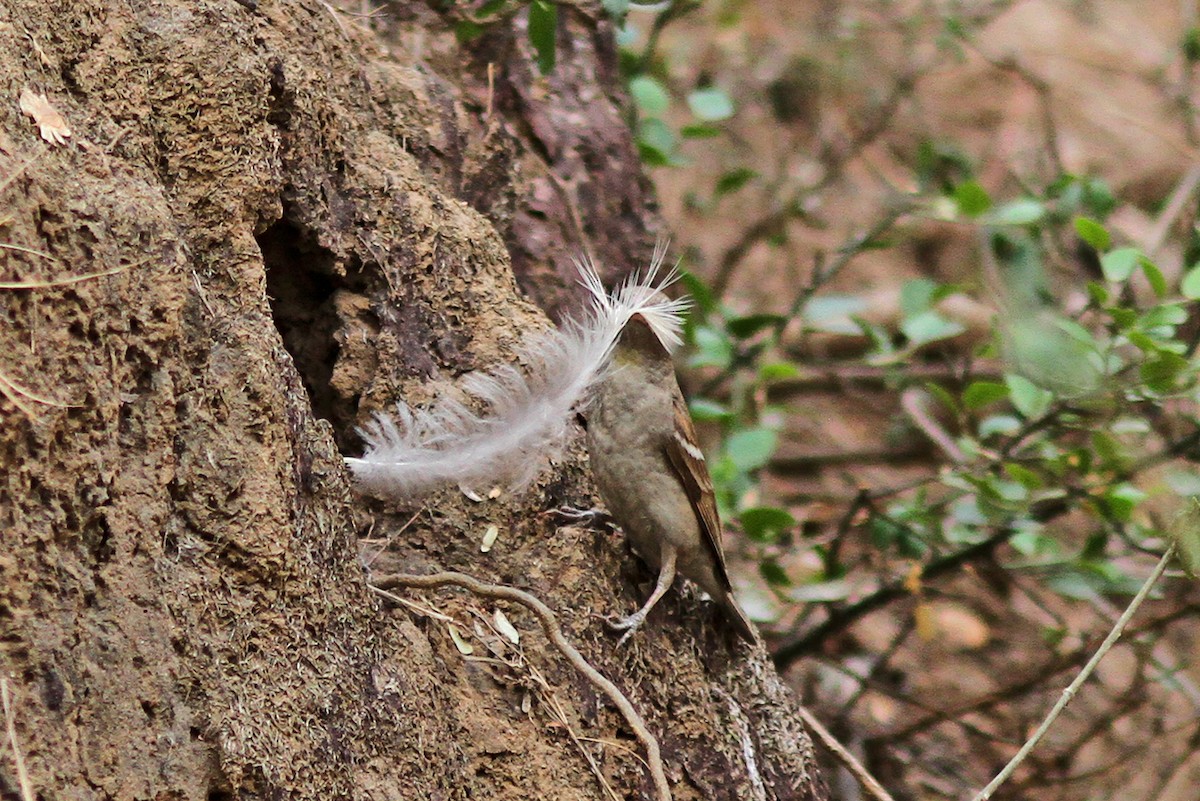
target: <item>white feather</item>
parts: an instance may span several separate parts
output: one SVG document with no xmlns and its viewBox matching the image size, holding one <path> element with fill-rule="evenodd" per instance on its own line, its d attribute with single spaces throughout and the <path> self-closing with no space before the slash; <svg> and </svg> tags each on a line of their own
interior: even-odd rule
<svg viewBox="0 0 1200 801">
<path fill-rule="evenodd" d="M 453 398 L 441 398 L 429 408 L 414 410 L 401 401 L 391 415 L 381 413 L 360 432 L 367 444 L 363 457 L 345 459 L 360 488 L 379 497 L 401 500 L 416 497 L 439 486 L 456 483 L 466 489 L 501 485 L 516 490 L 528 484 L 549 460 L 562 456 L 575 412 L 588 395 L 589 388 L 604 372 L 619 334 L 632 315 L 641 314 L 669 350 L 681 343 L 682 314 L 689 301 L 667 299 L 661 292 L 678 278 L 674 269 L 659 277 L 665 251 L 661 243 L 647 272 L 633 276 L 610 293 L 605 291 L 595 268 L 588 259 L 577 262 L 581 282 L 589 294 L 589 306 L 579 320 L 567 319 L 560 329 L 527 337 L 517 351 L 525 370 L 506 363 L 465 377 L 461 387 L 485 409 L 479 413 Z"/>
</svg>

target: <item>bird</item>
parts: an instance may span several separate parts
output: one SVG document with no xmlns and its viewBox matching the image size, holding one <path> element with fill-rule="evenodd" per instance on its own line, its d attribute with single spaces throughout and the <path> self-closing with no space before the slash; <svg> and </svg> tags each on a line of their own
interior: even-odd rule
<svg viewBox="0 0 1200 801">
<path fill-rule="evenodd" d="M 618 646 L 624 643 L 637 631 L 679 573 L 696 584 L 718 603 L 740 637 L 752 644 L 758 641 L 755 629 L 734 598 L 722 545 L 722 530 L 711 477 L 668 350 L 643 314 L 632 314 L 619 335 L 606 370 L 598 380 L 584 415 L 590 464 L 600 496 L 638 554 L 659 573 L 655 587 L 646 604 L 628 616 L 608 621 L 611 627 L 624 632 Z"/>
</svg>

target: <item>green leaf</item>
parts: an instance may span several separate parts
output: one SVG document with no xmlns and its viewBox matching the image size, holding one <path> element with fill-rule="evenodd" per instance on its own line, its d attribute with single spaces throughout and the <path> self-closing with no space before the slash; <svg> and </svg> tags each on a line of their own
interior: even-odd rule
<svg viewBox="0 0 1200 801">
<path fill-rule="evenodd" d="M 917 278 L 905 282 L 901 287 L 900 300 L 901 313 L 905 317 L 915 316 L 930 309 L 933 303 L 939 285 L 934 281 L 924 278 Z"/>
<path fill-rule="evenodd" d="M 1179 559 L 1189 574 L 1194 577 L 1200 576 L 1200 499 L 1190 498 L 1185 503 L 1184 507 L 1171 526 L 1170 533 L 1175 542 Z"/>
<path fill-rule="evenodd" d="M 1033 420 L 1044 416 L 1049 409 L 1053 401 L 1053 394 L 1046 390 L 1039 387 L 1025 377 L 1014 374 L 1007 374 L 1005 380 L 1014 408 L 1028 420 Z"/>
<path fill-rule="evenodd" d="M 1159 345 L 1153 338 L 1141 331 L 1135 330 L 1130 330 L 1126 335 L 1130 342 L 1145 353 L 1153 353 L 1160 350 Z"/>
<path fill-rule="evenodd" d="M 931 381 L 923 383 L 923 387 L 928 394 L 946 409 L 951 412 L 957 414 L 959 410 L 958 400 L 954 394 L 936 382 Z"/>
<path fill-rule="evenodd" d="M 860 296 L 830 294 L 810 298 L 804 308 L 804 317 L 807 324 L 815 330 L 829 333 L 853 335 L 860 333 L 860 327 L 852 319 L 854 315 L 861 313 L 867 309 L 867 301 Z"/>
<path fill-rule="evenodd" d="M 680 131 L 680 135 L 685 138 L 694 139 L 712 138 L 718 136 L 722 133 L 721 129 L 708 124 L 689 124 L 681 127 Z"/>
<path fill-rule="evenodd" d="M 1131 247 L 1124 247 L 1115 249 L 1102 255 L 1100 261 L 1102 270 L 1106 279 L 1115 283 L 1120 283 L 1128 280 L 1139 262 L 1143 257 L 1139 249 Z M 1078 218 L 1077 227 L 1079 222 L 1088 218 Z"/>
<path fill-rule="evenodd" d="M 1181 48 L 1187 61 L 1193 64 L 1200 61 L 1200 27 L 1193 26 L 1188 29 L 1185 34 L 1182 43 Z"/>
<path fill-rule="evenodd" d="M 1138 319 L 1139 326 L 1146 330 L 1164 326 L 1176 326 L 1185 323 L 1188 318 L 1188 311 L 1180 304 L 1163 304 L 1150 309 Z"/>
<path fill-rule="evenodd" d="M 911 346 L 917 346 L 956 336 L 966 330 L 962 324 L 947 319 L 935 311 L 926 311 L 904 321 L 901 326 L 901 331 L 905 336 Z"/>
<path fill-rule="evenodd" d="M 1192 300 L 1200 300 L 1200 264 L 1192 266 L 1182 279 L 1180 290 L 1185 298 Z"/>
<path fill-rule="evenodd" d="M 1147 280 L 1158 299 L 1164 297 L 1168 291 L 1168 287 L 1166 279 L 1159 267 L 1147 257 L 1143 255 L 1139 261 Z"/>
<path fill-rule="evenodd" d="M 625 20 L 623 25 L 616 26 L 615 39 L 618 48 L 622 48 L 621 61 L 624 62 L 627 57 L 627 50 L 635 44 L 640 34 L 639 28 Z M 635 68 L 631 66 L 630 71 Z"/>
<path fill-rule="evenodd" d="M 715 401 L 703 398 L 695 398 L 690 401 L 688 405 L 691 414 L 694 420 L 703 422 L 716 421 L 732 421 L 735 417 L 726 406 Z"/>
<path fill-rule="evenodd" d="M 630 4 L 630 0 L 602 0 L 602 5 L 606 12 L 614 19 L 621 19 L 626 13 Z"/>
<path fill-rule="evenodd" d="M 763 467 L 769 460 L 776 448 L 778 440 L 776 432 L 770 429 L 759 427 L 736 432 L 725 443 L 724 452 L 738 470 L 748 472 Z"/>
<path fill-rule="evenodd" d="M 1033 471 L 1019 464 L 1012 462 L 1007 462 L 1002 466 L 1005 472 L 1009 477 L 1018 482 L 1027 489 L 1032 490 L 1040 489 L 1044 483 L 1041 477 Z"/>
<path fill-rule="evenodd" d="M 780 534 L 791 529 L 796 526 L 796 521 L 792 515 L 783 509 L 772 507 L 757 507 L 742 510 L 738 516 L 743 531 L 751 540 L 762 543 L 773 543 L 777 541 Z"/>
<path fill-rule="evenodd" d="M 732 336 L 742 339 L 747 338 L 766 328 L 782 324 L 787 319 L 779 315 L 767 314 L 756 314 L 731 319 L 727 321 L 726 328 Z"/>
<path fill-rule="evenodd" d="M 660 117 L 668 111 L 670 104 L 669 94 L 659 81 L 647 75 L 638 75 L 629 81 L 629 90 L 635 104 L 642 113 L 651 117 Z"/>
<path fill-rule="evenodd" d="M 1188 360 L 1177 354 L 1167 351 L 1158 351 L 1155 356 L 1142 364 L 1139 371 L 1140 377 L 1144 384 L 1154 392 L 1167 393 L 1174 389 L 1180 373 L 1189 366 Z"/>
<path fill-rule="evenodd" d="M 799 369 L 794 364 L 787 362 L 770 362 L 760 365 L 758 371 L 758 375 L 761 381 L 769 382 L 797 377 L 800 373 Z"/>
<path fill-rule="evenodd" d="M 727 368 L 731 362 L 733 355 L 733 345 L 724 334 L 706 325 L 695 328 L 693 337 L 696 350 L 687 363 L 692 367 L 708 367 Z"/>
<path fill-rule="evenodd" d="M 693 302 L 695 312 L 700 313 L 694 316 L 705 316 L 715 311 L 717 303 L 710 287 L 700 278 L 693 273 L 685 270 L 681 273 L 680 281 Z"/>
<path fill-rule="evenodd" d="M 1101 218 L 1105 217 L 1117 207 L 1117 200 L 1107 182 L 1100 178 L 1090 178 L 1083 181 L 1082 201 L 1085 208 L 1094 215 Z"/>
<path fill-rule="evenodd" d="M 1041 524 L 1035 521 L 1024 519 L 1013 524 L 1014 534 L 1010 537 L 1009 542 L 1018 552 L 1025 556 L 1034 556 L 1054 549 L 1055 541 L 1044 533 Z"/>
<path fill-rule="evenodd" d="M 454 29 L 455 36 L 458 42 L 465 44 L 473 41 L 483 34 L 485 27 L 475 22 L 468 20 L 461 20 L 455 24 Z"/>
<path fill-rule="evenodd" d="M 508 0 L 489 0 L 477 9 L 474 16 L 478 19 L 484 19 L 500 12 L 507 4 Z"/>
<path fill-rule="evenodd" d="M 728 95 L 721 89 L 713 87 L 692 91 L 686 99 L 693 114 L 697 119 L 708 122 L 713 122 L 727 119 L 734 114 L 734 106 Z"/>
<path fill-rule="evenodd" d="M 1021 427 L 1021 421 L 1016 417 L 1009 415 L 993 415 L 981 420 L 978 429 L 978 435 L 980 439 L 987 439 L 992 436 L 998 435 L 1003 436 L 1009 436 L 1017 433 Z"/>
<path fill-rule="evenodd" d="M 986 221 L 994 225 L 1007 226 L 1017 226 L 1030 225 L 1040 221 L 1046 216 L 1046 209 L 1044 204 L 1036 199 L 1024 198 L 1009 203 L 1001 207 L 988 217 Z"/>
<path fill-rule="evenodd" d="M 714 193 L 718 197 L 735 192 L 743 187 L 751 180 L 759 176 L 758 172 L 745 167 L 741 167 L 725 173 L 717 180 Z"/>
<path fill-rule="evenodd" d="M 1200 473 L 1190 470 L 1173 469 L 1166 472 L 1164 480 L 1174 493 L 1182 497 L 1195 496 L 1200 496 Z"/>
<path fill-rule="evenodd" d="M 1103 374 L 1095 344 L 1087 336 L 1081 341 L 1082 332 L 1068 324 L 1059 324 L 1065 319 L 1047 308 L 1032 315 L 1016 308 L 1013 313 L 1004 316 L 999 322 L 1002 337 L 1003 355 L 1012 367 L 1012 371 L 1064 397 L 1073 398 L 1083 397 L 1095 392 L 1101 385 Z"/>
<path fill-rule="evenodd" d="M 964 216 L 972 218 L 978 217 L 991 208 L 992 203 L 988 194 L 977 181 L 967 181 L 957 185 L 954 190 L 953 197 L 960 213 Z"/>
<path fill-rule="evenodd" d="M 789 599 L 797 603 L 825 603 L 845 600 L 850 597 L 852 589 L 851 584 L 845 579 L 832 579 L 832 580 L 810 583 L 794 586 L 785 593 Z"/>
<path fill-rule="evenodd" d="M 1123 483 L 1109 489 L 1103 496 L 1104 505 L 1108 513 L 1116 520 L 1128 522 L 1135 507 L 1147 497 L 1146 493 L 1131 484 Z"/>
<path fill-rule="evenodd" d="M 786 587 L 791 585 L 791 581 L 776 559 L 768 557 L 761 560 L 759 564 L 759 572 L 769 585 L 780 587 Z"/>
<path fill-rule="evenodd" d="M 1107 229 L 1100 223 L 1088 217 L 1079 216 L 1075 218 L 1074 225 L 1076 232 L 1081 239 L 1099 252 L 1105 252 L 1111 245 L 1111 238 Z"/>
<path fill-rule="evenodd" d="M 661 120 L 654 118 L 646 118 L 639 122 L 638 139 L 639 151 L 643 160 L 654 166 L 666 166 L 671 164 L 678 146 L 675 135 L 668 125 Z"/>
<path fill-rule="evenodd" d="M 536 53 L 539 70 L 543 75 L 553 71 L 556 57 L 557 8 L 553 3 L 546 0 L 532 0 L 529 11 L 528 36 Z"/>
<path fill-rule="evenodd" d="M 978 409 L 1000 400 L 1007 398 L 1009 394 L 1009 389 L 1005 384 L 988 381 L 975 381 L 964 390 L 962 397 L 963 404 L 969 409 Z"/>
</svg>

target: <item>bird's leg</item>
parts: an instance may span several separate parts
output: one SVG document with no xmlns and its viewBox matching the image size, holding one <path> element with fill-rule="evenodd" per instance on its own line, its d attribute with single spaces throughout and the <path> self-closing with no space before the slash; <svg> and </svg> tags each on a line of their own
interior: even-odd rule
<svg viewBox="0 0 1200 801">
<path fill-rule="evenodd" d="M 608 625 L 615 630 L 620 630 L 625 632 L 618 643 L 618 647 L 624 644 L 637 630 L 642 624 L 650 612 L 673 583 L 676 571 L 676 549 L 664 543 L 661 547 L 661 559 L 662 563 L 655 588 L 650 597 L 638 611 L 626 617 L 608 620 Z"/>
</svg>

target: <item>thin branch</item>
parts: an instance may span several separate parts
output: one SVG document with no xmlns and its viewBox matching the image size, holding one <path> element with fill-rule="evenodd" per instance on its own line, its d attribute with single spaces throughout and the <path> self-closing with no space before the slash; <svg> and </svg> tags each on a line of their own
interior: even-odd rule
<svg viewBox="0 0 1200 801">
<path fill-rule="evenodd" d="M 994 792 L 1010 778 L 1017 768 L 1037 745 L 1053 723 L 1073 698 L 1081 686 L 1090 676 L 1100 661 L 1119 639 L 1125 627 L 1162 575 L 1175 550 L 1172 543 L 1166 550 L 1156 566 L 1093 656 L 1066 689 L 1034 733 L 990 783 L 974 797 L 972 801 L 988 801 Z"/>
<path fill-rule="evenodd" d="M 877 114 L 841 152 L 835 153 L 828 147 L 822 154 L 822 160 L 827 163 L 825 175 L 814 185 L 801 188 L 776 209 L 744 227 L 740 238 L 724 252 L 710 281 L 711 290 L 716 297 L 722 296 L 729 284 L 736 269 L 752 248 L 760 242 L 782 234 L 791 220 L 806 218 L 804 199 L 828 187 L 840 176 L 842 169 L 847 162 L 881 133 L 886 122 L 890 121 L 896 105 L 915 83 L 915 77 L 909 76 L 895 85 L 892 95 L 883 101 Z M 865 236 L 858 237 L 839 249 L 845 261 L 857 254 L 863 246 L 886 230 L 909 209 L 907 204 L 894 216 L 890 215 Z M 823 283 L 844 266 L 844 262 L 828 274 Z"/>
<path fill-rule="evenodd" d="M 821 742 L 854 777 L 869 795 L 879 801 L 893 801 L 892 797 L 886 790 L 854 756 L 824 726 L 805 706 L 798 704 L 796 708 L 807 727 L 814 733 Z"/>
<path fill-rule="evenodd" d="M 772 473 L 782 475 L 811 472 L 817 468 L 837 465 L 878 464 L 905 464 L 917 461 L 923 461 L 929 458 L 928 446 L 918 445 L 913 447 L 903 448 L 866 448 L 850 450 L 813 450 L 801 453 L 780 455 L 771 458 L 767 466 Z"/>
<path fill-rule="evenodd" d="M 1180 180 L 1163 209 L 1154 222 L 1144 244 L 1145 252 L 1153 257 L 1164 243 L 1172 225 L 1183 212 L 1186 205 L 1200 185 L 1200 165 L 1194 165 L 1188 169 Z"/>
<path fill-rule="evenodd" d="M 513 587 L 486 583 L 465 574 L 454 572 L 444 572 L 428 575 L 396 574 L 379 578 L 370 583 L 379 590 L 395 589 L 399 587 L 428 589 L 450 585 L 461 587 L 478 596 L 514 602 L 526 607 L 538 618 L 546 635 L 564 657 L 616 706 L 645 748 L 650 771 L 659 801 L 671 801 L 671 792 L 666 777 L 658 742 L 632 704 L 616 685 L 593 667 L 563 635 L 554 612 L 535 596 Z"/>
<path fill-rule="evenodd" d="M 781 672 L 807 653 L 818 647 L 832 635 L 843 630 L 868 614 L 898 599 L 911 595 L 905 580 L 901 579 L 884 586 L 852 605 L 831 612 L 828 619 L 797 639 L 780 647 L 773 655 L 774 663 Z M 922 580 L 929 580 L 957 569 L 962 565 L 987 556 L 1014 533 L 1008 528 L 1003 528 L 990 537 L 963 550 L 935 560 L 925 567 L 921 574 Z"/>
<path fill-rule="evenodd" d="M 1002 366 L 998 362 L 982 361 L 973 365 L 969 371 L 963 369 L 963 365 L 955 363 L 906 364 L 901 372 L 896 366 L 875 366 L 853 362 L 822 364 L 810 363 L 799 365 L 799 375 L 772 382 L 768 388 L 768 398 L 772 400 L 785 399 L 798 394 L 816 391 L 840 390 L 848 385 L 865 384 L 874 387 L 885 387 L 895 384 L 898 374 L 905 380 L 914 382 L 941 381 L 963 384 L 977 380 L 1000 380 L 1003 376 Z"/>
<path fill-rule="evenodd" d="M 1022 696 L 1044 684 L 1052 677 L 1083 663 L 1090 642 L 1068 653 L 1052 657 L 1014 682 L 972 700 L 953 707 L 943 707 L 926 715 L 899 728 L 895 728 L 871 735 L 867 741 L 871 743 L 893 743 L 905 741 L 939 724 L 952 721 L 962 726 L 961 718 L 969 714 L 982 712 L 1005 701 Z M 1147 622 L 1134 630 L 1135 636 L 1159 630 L 1179 619 L 1194 617 L 1200 610 L 1197 605 L 1189 605 Z"/>
<path fill-rule="evenodd" d="M 902 408 L 912 421 L 929 439 L 935 443 L 952 462 L 960 465 L 966 462 L 967 458 L 948 433 L 926 408 L 924 402 L 925 394 L 913 386 L 902 392 L 900 400 Z"/>
</svg>

